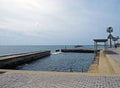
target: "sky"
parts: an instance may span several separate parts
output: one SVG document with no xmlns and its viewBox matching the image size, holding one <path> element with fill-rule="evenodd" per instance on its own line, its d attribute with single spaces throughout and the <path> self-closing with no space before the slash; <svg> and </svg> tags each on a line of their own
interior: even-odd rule
<svg viewBox="0 0 120 88">
<path fill-rule="evenodd" d="M 73 44 L 87 45 L 94 44 L 93 39 L 103 38 L 107 38 L 108 34 L 106 30 L 109 26 L 114 28 L 113 29 L 113 36 L 120 36 L 120 0 L 0 0 L 0 45 L 75 45 Z"/>
</svg>

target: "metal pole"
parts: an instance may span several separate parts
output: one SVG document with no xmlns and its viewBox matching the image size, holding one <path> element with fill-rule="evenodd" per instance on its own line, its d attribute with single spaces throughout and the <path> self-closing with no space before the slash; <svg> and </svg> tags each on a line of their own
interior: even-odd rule
<svg viewBox="0 0 120 88">
<path fill-rule="evenodd" d="M 84 72 L 84 66 L 82 66 L 82 72 Z"/>
</svg>

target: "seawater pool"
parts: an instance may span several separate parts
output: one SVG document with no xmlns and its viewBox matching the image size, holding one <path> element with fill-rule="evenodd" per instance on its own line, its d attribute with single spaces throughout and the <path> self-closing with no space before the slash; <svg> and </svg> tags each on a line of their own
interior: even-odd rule
<svg viewBox="0 0 120 88">
<path fill-rule="evenodd" d="M 89 53 L 57 53 L 59 54 L 55 53 L 53 54 L 51 54 L 51 56 L 46 57 L 32 62 L 30 63 L 25 64 L 17 67 L 16 69 L 23 70 L 28 70 L 43 71 L 48 71 L 63 72 L 83 72 L 81 71 L 87 72 L 93 60 L 94 56 L 93 54 Z"/>
</svg>

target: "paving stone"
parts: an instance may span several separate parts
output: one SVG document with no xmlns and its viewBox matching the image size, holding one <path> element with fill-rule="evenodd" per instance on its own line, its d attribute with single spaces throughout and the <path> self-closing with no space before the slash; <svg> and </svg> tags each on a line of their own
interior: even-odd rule
<svg viewBox="0 0 120 88">
<path fill-rule="evenodd" d="M 34 73 L 30 72 L 31 73 L 22 72 L 24 73 L 18 72 L 8 72 L 8 73 L 1 76 L 0 77 L 0 88 L 120 88 L 120 76 L 118 75 L 108 75 L 102 76 L 100 75 L 96 76 L 92 76 L 88 74 L 89 75 L 77 74 L 78 75 L 74 74 L 69 74 L 68 72 L 68 75 L 63 73 L 64 74 L 60 74 L 52 73 L 54 74 L 44 73 L 36 73 L 38 72 Z"/>
</svg>

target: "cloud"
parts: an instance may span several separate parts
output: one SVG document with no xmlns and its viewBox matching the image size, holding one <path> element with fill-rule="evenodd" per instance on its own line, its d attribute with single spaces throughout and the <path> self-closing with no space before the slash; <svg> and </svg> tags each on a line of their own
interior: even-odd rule
<svg viewBox="0 0 120 88">
<path fill-rule="evenodd" d="M 0 31 L 3 30 L 8 31 L 10 32 L 6 34 L 11 37 L 10 33 L 15 34 L 14 38 L 15 37 L 22 40 L 23 38 L 19 38 L 21 37 L 16 35 L 16 34 L 20 34 L 24 37 L 25 37 L 26 41 L 28 37 L 37 41 L 39 39 L 45 43 L 47 41 L 56 43 L 57 42 L 65 43 L 65 41 L 71 43 L 72 40 L 75 43 L 81 42 L 79 41 L 80 39 L 82 43 L 83 41 L 81 40 L 92 40 L 93 38 L 98 36 L 103 38 L 106 36 L 102 35 L 106 32 L 106 28 L 109 26 L 113 26 L 114 27 L 120 25 L 118 24 L 120 20 L 119 18 L 118 18 L 120 14 L 120 9 L 119 2 L 118 0 L 114 1 L 115 0 L 106 1 L 102 0 L 100 1 L 92 0 L 94 1 L 84 0 L 36 0 L 0 0 L 0 13 L 1 11 L 0 18 Z"/>
<path fill-rule="evenodd" d="M 33 30 L 35 30 L 38 28 L 36 27 L 43 28 L 43 26 L 47 26 L 45 24 L 49 23 L 46 21 L 49 21 L 49 17 L 53 14 L 55 14 L 59 8 L 57 8 L 57 3 L 51 1 L 51 2 L 47 0 L 16 0 L 18 1 L 14 0 L 2 0 L 1 2 L 0 0 L 1 4 L 2 12 L 1 11 L 2 15 L 0 15 L 2 20 L 0 23 L 0 28 L 9 29 L 9 30 L 22 31 L 28 31 L 29 29 L 29 32 Z"/>
</svg>

